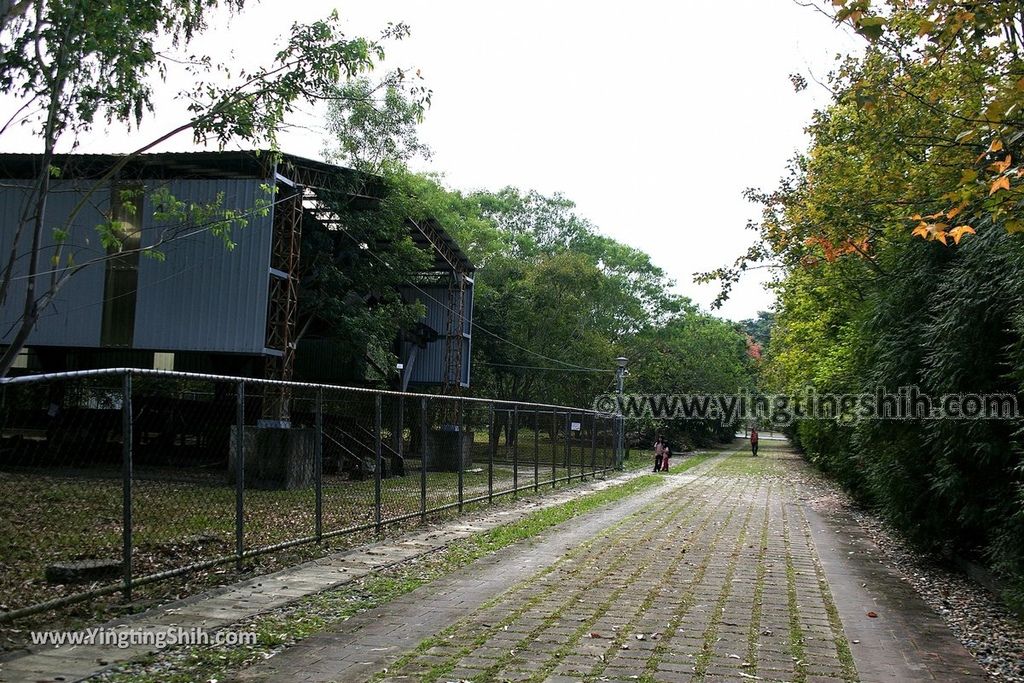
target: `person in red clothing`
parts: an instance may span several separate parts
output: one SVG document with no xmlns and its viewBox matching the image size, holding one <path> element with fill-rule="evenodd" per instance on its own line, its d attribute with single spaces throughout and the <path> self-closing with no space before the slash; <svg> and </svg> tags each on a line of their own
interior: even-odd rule
<svg viewBox="0 0 1024 683">
<path fill-rule="evenodd" d="M 671 448 L 666 441 L 663 445 L 661 467 L 661 472 L 668 472 L 670 464 L 670 458 L 672 454 Z"/>
<path fill-rule="evenodd" d="M 752 452 L 752 457 L 757 457 L 759 437 L 758 432 L 755 425 L 751 430 L 750 437 L 750 441 Z"/>
</svg>

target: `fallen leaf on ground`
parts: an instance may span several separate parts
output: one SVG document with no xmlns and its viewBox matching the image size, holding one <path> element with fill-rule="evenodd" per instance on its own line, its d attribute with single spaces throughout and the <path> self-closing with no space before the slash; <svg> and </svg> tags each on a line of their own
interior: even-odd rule
<svg viewBox="0 0 1024 683">
<path fill-rule="evenodd" d="M 870 611 L 866 613 L 869 618 L 877 618 L 878 616 L 878 614 L 872 611 Z"/>
</svg>

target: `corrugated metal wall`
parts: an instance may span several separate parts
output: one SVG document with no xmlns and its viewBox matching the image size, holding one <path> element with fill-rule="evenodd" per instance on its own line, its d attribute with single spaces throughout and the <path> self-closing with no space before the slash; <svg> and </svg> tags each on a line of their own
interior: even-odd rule
<svg viewBox="0 0 1024 683">
<path fill-rule="evenodd" d="M 461 385 L 468 388 L 470 384 L 472 351 L 472 329 L 474 298 L 474 290 L 472 280 L 467 283 L 465 313 L 463 329 L 463 345 L 462 356 L 463 360 L 461 370 Z"/>
<path fill-rule="evenodd" d="M 75 274 L 61 290 L 52 305 L 45 310 L 29 338 L 28 344 L 99 347 L 105 272 L 103 264 L 84 268 Z M 70 234 L 64 253 L 64 266 L 67 254 L 72 253 L 77 263 L 104 256 L 106 250 L 99 244 L 95 228 L 104 221 L 109 208 L 110 192 L 104 189 L 92 194 L 70 226 L 64 226 L 66 220 L 92 183 L 72 181 L 53 181 L 47 200 L 46 221 L 40 270 L 49 272 L 53 267 L 51 260 L 55 253 L 53 228 L 69 228 Z M 14 273 L 6 301 L 0 309 L 0 342 L 7 343 L 14 337 L 23 307 L 26 284 L 24 277 L 28 270 L 28 255 L 32 241 L 31 226 L 26 226 L 26 231 L 20 239 Z M 30 181 L 13 181 L 5 181 L 0 191 L 0 259 L 5 260 L 0 269 L 5 268 L 16 230 L 29 195 Z M 48 277 L 40 286 L 44 290 L 50 286 Z"/>
<path fill-rule="evenodd" d="M 406 301 L 420 301 L 426 308 L 426 315 L 420 320 L 440 334 L 440 338 L 423 349 L 418 349 L 410 380 L 411 384 L 442 384 L 444 379 L 444 368 L 449 299 L 448 287 L 436 286 L 420 286 L 419 288 L 409 287 L 400 288 Z M 465 293 L 466 300 L 462 344 L 462 363 L 460 375 L 462 385 L 469 387 L 471 362 L 471 342 L 473 303 L 473 287 L 471 281 L 467 286 Z M 408 357 L 412 345 L 408 343 L 402 343 L 402 362 Z"/>
<path fill-rule="evenodd" d="M 262 353 L 265 339 L 272 226 L 272 214 L 265 217 L 249 216 L 247 227 L 234 230 L 235 249 L 227 250 L 220 238 L 201 228 L 190 236 L 176 240 L 160 249 L 165 255 L 164 261 L 143 257 L 139 263 L 139 282 L 135 324 L 134 347 L 156 350 L 191 350 L 217 352 Z M 219 193 L 224 193 L 223 207 L 246 209 L 255 206 L 257 199 L 272 200 L 260 187 L 261 180 L 178 180 L 169 182 L 169 191 L 177 198 L 202 204 L 215 202 Z M 143 245 L 153 245 L 161 235 L 176 232 L 177 226 L 148 222 L 143 227 Z"/>
<path fill-rule="evenodd" d="M 220 239 L 203 229 L 159 248 L 166 255 L 163 261 L 143 256 L 139 258 L 133 348 L 160 351 L 186 350 L 261 354 L 265 340 L 272 216 L 250 216 L 247 228 L 234 230 L 235 249 L 228 251 Z M 76 273 L 41 319 L 28 341 L 29 345 L 99 348 L 104 295 L 105 264 L 101 262 Z M 165 183 L 178 200 L 199 204 L 211 203 L 223 192 L 223 207 L 245 211 L 254 206 L 257 198 L 272 199 L 260 189 L 261 180 L 204 180 L 142 181 L 148 194 Z M 71 226 L 70 244 L 77 264 L 106 255 L 94 228 L 105 220 L 110 201 L 110 190 L 105 188 L 95 192 Z M 52 228 L 62 226 L 90 183 L 58 180 L 48 198 L 45 262 L 47 269 L 53 252 Z M 8 180 L 0 190 L 0 258 L 6 258 L 27 196 L 28 183 Z M 0 342 L 13 338 L 12 323 L 17 319 L 23 304 L 24 280 L 15 280 L 5 304 L 0 309 Z M 143 245 L 153 245 L 161 233 L 173 226 L 154 224 L 149 198 L 143 204 Z M 27 252 L 31 237 L 23 237 L 18 248 L 21 255 Z M 26 273 L 26 259 L 20 258 L 14 276 Z"/>
</svg>

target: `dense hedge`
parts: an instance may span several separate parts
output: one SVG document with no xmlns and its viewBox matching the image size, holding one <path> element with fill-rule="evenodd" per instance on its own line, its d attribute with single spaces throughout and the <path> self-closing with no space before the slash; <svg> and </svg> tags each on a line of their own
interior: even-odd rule
<svg viewBox="0 0 1024 683">
<path fill-rule="evenodd" d="M 1024 467 L 1022 457 L 1023 420 L 943 420 L 861 420 L 849 423 L 832 420 L 799 421 L 792 433 L 808 457 L 877 509 L 920 547 L 947 556 L 959 556 L 988 563 L 1005 581 L 1010 602 L 1024 610 Z M 832 389 L 870 393 L 883 386 L 892 391 L 912 384 L 929 396 L 964 393 L 1011 393 L 1022 406 L 1021 381 L 1024 376 L 1024 240 L 1000 230 L 985 230 L 953 251 L 939 244 L 914 241 L 892 256 L 892 275 L 855 306 L 848 322 L 855 332 L 845 338 L 852 346 L 849 363 Z"/>
</svg>

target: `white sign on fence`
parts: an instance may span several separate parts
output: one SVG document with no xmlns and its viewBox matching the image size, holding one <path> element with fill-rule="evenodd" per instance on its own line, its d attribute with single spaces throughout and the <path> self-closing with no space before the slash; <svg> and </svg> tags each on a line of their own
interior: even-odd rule
<svg viewBox="0 0 1024 683">
<path fill-rule="evenodd" d="M 571 431 L 581 431 L 581 423 L 579 422 L 571 422 Z"/>
</svg>

